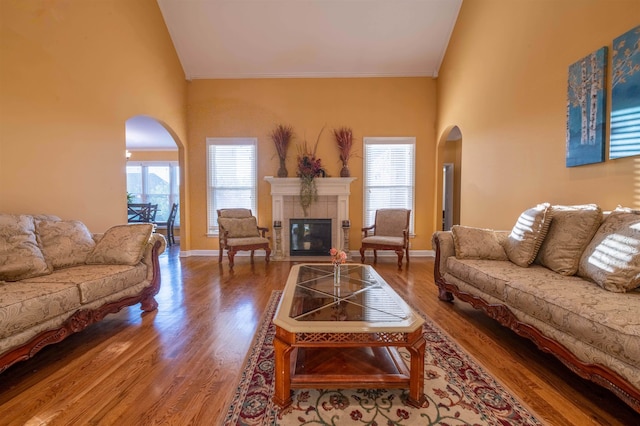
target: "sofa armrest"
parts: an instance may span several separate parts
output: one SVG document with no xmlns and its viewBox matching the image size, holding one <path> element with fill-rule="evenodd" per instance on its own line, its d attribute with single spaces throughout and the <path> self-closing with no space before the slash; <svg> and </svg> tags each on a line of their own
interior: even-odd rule
<svg viewBox="0 0 640 426">
<path fill-rule="evenodd" d="M 432 237 L 432 246 L 436 253 L 436 263 L 435 267 L 438 271 L 438 275 L 442 275 L 446 270 L 446 262 L 449 257 L 455 256 L 455 248 L 452 231 L 436 231 Z"/>
<path fill-rule="evenodd" d="M 166 247 L 166 241 L 165 237 L 161 234 L 153 233 L 150 237 L 148 242 L 145 248 L 143 256 L 142 261 L 147 267 L 147 279 L 152 281 L 154 272 L 153 259 L 153 248 L 156 242 L 160 242 L 160 246 L 157 252 L 157 256 L 161 254 L 165 251 Z"/>
</svg>

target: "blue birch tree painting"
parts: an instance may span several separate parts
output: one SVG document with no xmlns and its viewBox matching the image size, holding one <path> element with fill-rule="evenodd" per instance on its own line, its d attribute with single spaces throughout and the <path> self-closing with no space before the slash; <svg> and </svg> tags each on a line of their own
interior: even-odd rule
<svg viewBox="0 0 640 426">
<path fill-rule="evenodd" d="M 612 101 L 611 124 L 611 137 L 609 155 L 609 159 L 640 155 L 640 25 L 613 40 L 612 69 Z"/>
<path fill-rule="evenodd" d="M 606 110 L 605 73 L 606 69 L 607 47 L 603 47 L 569 66 L 568 81 L 567 114 L 566 155 L 566 167 L 570 167 L 601 162 L 604 161 L 605 120 Z"/>
</svg>

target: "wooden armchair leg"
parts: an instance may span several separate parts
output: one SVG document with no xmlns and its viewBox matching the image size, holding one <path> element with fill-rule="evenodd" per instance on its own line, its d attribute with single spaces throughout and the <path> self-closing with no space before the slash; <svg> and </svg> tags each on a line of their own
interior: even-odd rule
<svg viewBox="0 0 640 426">
<path fill-rule="evenodd" d="M 406 251 L 406 262 L 408 265 L 409 261 L 409 248 L 406 248 L 405 253 Z"/>
<path fill-rule="evenodd" d="M 375 248 L 373 251 L 374 259 L 374 263 L 377 263 L 377 251 Z"/>
<path fill-rule="evenodd" d="M 361 263 L 364 263 L 365 259 L 365 250 L 364 248 L 360 248 L 359 252 L 360 252 L 361 259 Z"/>
<path fill-rule="evenodd" d="M 219 251 L 219 263 L 222 263 L 223 254 L 223 250 L 224 250 L 222 246 L 220 246 Z"/>
<path fill-rule="evenodd" d="M 254 254 L 255 250 L 251 250 L 250 254 L 251 262 L 252 264 L 254 260 Z"/>
<path fill-rule="evenodd" d="M 271 250 L 270 247 L 267 247 L 265 250 L 265 259 L 266 263 L 269 263 L 270 259 Z"/>
<path fill-rule="evenodd" d="M 228 257 L 229 261 L 230 269 L 233 269 L 234 263 L 235 250 L 231 249 L 228 249 Z"/>
<path fill-rule="evenodd" d="M 403 254 L 403 249 L 396 249 L 395 251 L 398 257 L 398 268 L 400 269 L 402 266 L 402 260 L 404 253 Z"/>
</svg>

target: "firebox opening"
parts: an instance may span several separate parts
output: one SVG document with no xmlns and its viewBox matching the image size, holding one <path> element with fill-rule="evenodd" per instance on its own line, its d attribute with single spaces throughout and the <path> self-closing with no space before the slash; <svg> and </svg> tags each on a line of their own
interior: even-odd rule
<svg viewBox="0 0 640 426">
<path fill-rule="evenodd" d="M 332 219 L 307 219 L 309 218 L 298 219 L 292 218 L 290 221 L 290 256 L 320 256 L 329 255 L 329 251 L 331 247 L 332 231 Z"/>
</svg>

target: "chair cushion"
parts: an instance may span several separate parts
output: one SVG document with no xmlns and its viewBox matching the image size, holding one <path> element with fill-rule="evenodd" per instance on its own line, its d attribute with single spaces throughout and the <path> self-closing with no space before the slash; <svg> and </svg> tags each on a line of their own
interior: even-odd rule
<svg viewBox="0 0 640 426">
<path fill-rule="evenodd" d="M 221 209 L 220 212 L 220 217 L 229 218 L 242 218 L 251 217 L 252 215 L 251 211 L 250 209 L 240 208 L 233 208 L 231 209 Z"/>
<path fill-rule="evenodd" d="M 232 247 L 237 247 L 249 245 L 265 244 L 269 245 L 269 241 L 267 238 L 259 237 L 247 237 L 243 238 L 227 238 L 227 246 Z"/>
<path fill-rule="evenodd" d="M 218 222 L 227 233 L 229 238 L 235 238 L 258 237 L 259 233 L 257 227 L 257 220 L 254 216 L 246 218 L 218 218 Z"/>
<path fill-rule="evenodd" d="M 366 237 L 362 239 L 362 244 L 380 245 L 393 246 L 397 246 L 403 249 L 404 245 L 404 237 L 398 237 L 380 236 L 374 235 L 376 236 L 372 236 Z"/>
<path fill-rule="evenodd" d="M 553 215 L 548 232 L 537 255 L 536 262 L 562 275 L 574 275 L 577 271 L 581 256 L 587 246 L 600 226 L 602 219 L 602 211 L 596 204 L 568 206 L 552 206 Z"/>
<path fill-rule="evenodd" d="M 593 281 L 607 290 L 615 292 L 625 292 L 630 291 L 640 286 L 640 212 L 635 212 L 629 209 L 617 209 L 608 215 L 583 253 L 579 264 L 578 275 Z"/>
<path fill-rule="evenodd" d="M 0 281 L 18 281 L 25 278 L 49 274 L 51 271 L 38 244 L 35 229 L 35 224 L 32 216 L 22 215 L 0 214 Z"/>
<path fill-rule="evenodd" d="M 504 244 L 505 251 L 510 261 L 521 267 L 526 267 L 532 263 L 535 259 L 538 251 L 545 237 L 551 222 L 552 214 L 549 203 L 538 204 L 538 205 L 523 212 L 519 217 L 516 223 Z"/>
<path fill-rule="evenodd" d="M 408 229 L 407 210 L 403 209 L 379 209 L 376 213 L 374 234 L 380 236 L 386 236 L 403 237 L 403 230 Z"/>
<path fill-rule="evenodd" d="M 455 256 L 460 259 L 475 259 L 498 260 L 509 260 L 502 244 L 507 236 L 503 233 L 497 233 L 493 230 L 455 225 L 452 228 L 452 233 L 455 249 Z"/>
<path fill-rule="evenodd" d="M 78 221 L 62 221 L 36 220 L 36 228 L 46 262 L 52 269 L 56 269 L 76 265 L 84 264 L 88 256 L 95 247 L 95 243 L 90 232 L 82 222 Z"/>
<path fill-rule="evenodd" d="M 153 225 L 146 223 L 142 224 L 131 224 L 115 226 L 106 231 L 87 258 L 86 264 L 110 264 L 135 265 L 141 261 L 146 246 L 153 230 Z"/>
</svg>

